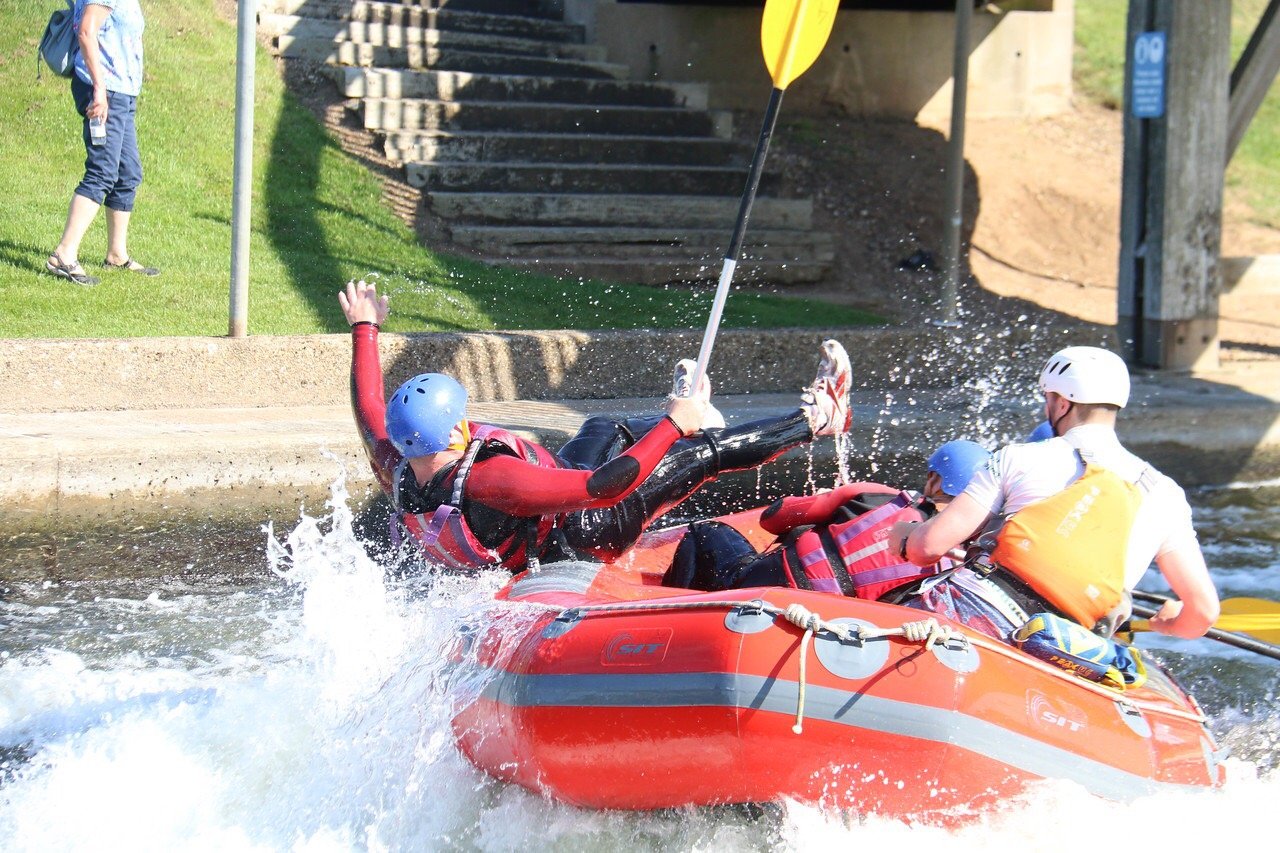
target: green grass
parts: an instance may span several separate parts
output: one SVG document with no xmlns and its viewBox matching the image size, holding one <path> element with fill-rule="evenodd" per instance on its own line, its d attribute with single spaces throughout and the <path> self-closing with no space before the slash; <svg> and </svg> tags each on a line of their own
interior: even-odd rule
<svg viewBox="0 0 1280 853">
<path fill-rule="evenodd" d="M 0 7 L 0 184 L 7 188 L 0 203 L 0 337 L 111 337 L 227 334 L 235 82 L 235 26 L 216 15 L 212 0 L 147 0 L 147 74 L 137 116 L 145 175 L 129 235 L 134 256 L 165 271 L 159 279 L 106 271 L 101 286 L 86 290 L 44 273 L 44 259 L 59 240 L 71 194 L 82 173 L 84 151 L 66 80 L 47 74 L 35 82 L 35 48 L 48 15 L 63 0 L 5 0 Z M 376 276 L 393 298 L 392 331 L 702 327 L 710 308 L 712 292 L 575 282 L 499 270 L 427 250 L 380 199 L 380 185 L 364 168 L 343 153 L 312 116 L 286 93 L 270 57 L 259 50 L 255 86 L 255 153 L 249 315 L 252 334 L 303 334 L 346 329 L 334 295 L 348 279 Z M 731 327 L 840 326 L 879 321 L 852 308 L 742 291 L 728 301 L 723 323 Z M 105 223 L 100 215 L 82 245 L 81 259 L 93 274 L 105 251 Z"/>
<path fill-rule="evenodd" d="M 1226 184 L 1229 192 L 1244 200 L 1253 209 L 1255 222 L 1280 229 L 1280 110 L 1280 78 L 1273 83 L 1241 141 L 1226 173 Z M 1267 5 L 1267 0 L 1233 0 L 1232 53 L 1233 63 L 1241 53 Z"/>
<path fill-rule="evenodd" d="M 1073 77 L 1076 88 L 1091 99 L 1117 110 L 1122 105 L 1125 52 L 1125 37 L 1128 3 L 1115 0 L 1077 0 L 1075 7 L 1075 39 Z"/>
<path fill-rule="evenodd" d="M 1116 109 L 1122 107 L 1124 71 L 1127 4 L 1118 0 L 1077 0 L 1075 7 L 1076 22 L 1074 80 L 1079 92 L 1094 101 Z M 1272 227 L 1280 227 L 1280 153 L 1280 80 L 1272 86 L 1244 136 L 1227 170 L 1226 183 L 1228 195 L 1252 209 L 1252 221 Z M 1238 59 L 1269 0 L 1232 0 L 1232 63 Z"/>
</svg>

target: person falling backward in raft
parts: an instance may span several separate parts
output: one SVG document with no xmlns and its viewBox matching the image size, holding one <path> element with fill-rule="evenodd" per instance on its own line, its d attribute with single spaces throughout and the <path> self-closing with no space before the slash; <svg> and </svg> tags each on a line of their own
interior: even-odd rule
<svg viewBox="0 0 1280 853">
<path fill-rule="evenodd" d="M 621 420 L 590 417 L 578 433 L 556 453 L 498 428 L 466 420 L 467 393 L 457 381 L 440 373 L 421 374 L 404 383 L 386 403 L 377 344 L 379 326 L 389 314 L 389 298 L 377 294 L 374 284 L 351 282 L 337 297 L 352 330 L 351 392 L 355 419 L 377 480 L 389 497 L 405 529 L 419 542 L 429 560 L 460 570 L 502 566 L 514 571 L 561 559 L 614 559 L 630 548 L 650 523 L 721 473 L 752 469 L 813 438 L 849 431 L 851 371 L 847 355 L 838 341 L 825 341 L 818 373 L 794 413 L 727 428 L 709 403 L 710 386 L 704 377 L 696 394 L 688 394 L 695 363 L 684 359 L 676 368 L 673 393 L 662 416 Z"/>
</svg>

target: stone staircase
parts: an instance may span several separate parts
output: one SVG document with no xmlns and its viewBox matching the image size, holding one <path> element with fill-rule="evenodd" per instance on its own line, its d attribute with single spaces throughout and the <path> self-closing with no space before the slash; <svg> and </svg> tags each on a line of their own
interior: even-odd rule
<svg viewBox="0 0 1280 853">
<path fill-rule="evenodd" d="M 705 85 L 628 81 L 629 68 L 608 62 L 602 47 L 584 43 L 583 28 L 563 21 L 558 3 L 514 0 L 405 0 L 396 3 L 359 0 L 260 0 L 259 30 L 271 38 L 278 55 L 325 63 L 365 128 L 382 136 L 388 158 L 404 163 L 407 182 L 422 189 L 429 213 L 455 246 L 470 250 L 488 263 L 568 276 L 653 284 L 717 280 L 736 217 L 752 151 L 733 139 L 732 115 L 708 109 Z M 776 285 L 820 281 L 835 257 L 832 235 L 812 230 L 812 200 L 777 197 L 778 177 L 765 169 L 734 282 Z"/>
</svg>

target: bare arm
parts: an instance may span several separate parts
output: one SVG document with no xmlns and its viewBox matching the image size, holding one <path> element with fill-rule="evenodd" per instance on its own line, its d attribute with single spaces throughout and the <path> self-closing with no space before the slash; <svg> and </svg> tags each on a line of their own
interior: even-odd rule
<svg viewBox="0 0 1280 853">
<path fill-rule="evenodd" d="M 106 6 L 92 4 L 85 7 L 80 25 L 77 32 L 79 48 L 84 58 L 86 67 L 89 73 L 93 90 L 93 97 L 86 111 L 87 118 L 106 120 L 108 107 L 104 76 L 102 72 L 98 41 L 99 31 L 112 11 Z"/>
<path fill-rule="evenodd" d="M 909 561 L 919 566 L 930 566 L 975 535 L 986 523 L 990 514 L 987 509 L 966 494 L 960 494 L 942 512 L 925 522 L 917 524 L 902 522 L 895 524 L 890 533 L 889 543 L 893 553 L 900 553 L 904 536 L 907 540 L 906 555 Z"/>
<path fill-rule="evenodd" d="M 1192 547 L 1183 547 L 1157 556 L 1156 565 L 1178 598 L 1163 605 L 1155 617 L 1150 619 L 1150 626 L 1158 632 L 1186 639 L 1193 639 L 1203 636 L 1220 615 L 1219 598 L 1198 545 Z"/>
</svg>

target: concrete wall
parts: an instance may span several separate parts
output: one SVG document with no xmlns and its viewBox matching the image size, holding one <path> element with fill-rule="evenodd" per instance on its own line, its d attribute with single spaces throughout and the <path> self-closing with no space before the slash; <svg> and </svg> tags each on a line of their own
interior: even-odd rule
<svg viewBox="0 0 1280 853">
<path fill-rule="evenodd" d="M 812 67 L 787 89 L 786 110 L 792 114 L 838 112 L 926 120 L 945 118 L 950 111 L 954 13 L 841 10 L 825 50 Z M 706 82 L 711 85 L 710 107 L 762 110 L 772 85 L 761 58 L 759 33 L 762 7 L 732 7 L 618 2 L 614 0 L 565 0 L 566 18 L 587 26 L 589 40 L 607 46 L 610 60 L 630 66 L 635 79 Z M 1050 115 L 1065 110 L 1071 102 L 1074 0 L 1046 0 L 1024 9 L 1000 11 L 990 5 L 974 12 L 968 114 L 974 117 Z"/>
<path fill-rule="evenodd" d="M 58 412 L 243 407 L 347 406 L 349 395 L 350 338 L 345 334 L 294 336 L 253 336 L 246 338 L 146 338 L 115 340 L 0 340 L 0 413 Z M 671 364 L 698 351 L 702 330 L 680 330 L 382 334 L 380 351 L 388 389 L 426 369 L 446 371 L 465 383 L 474 401 L 561 399 L 601 399 L 661 396 L 670 385 Z M 951 387 L 974 369 L 971 356 L 946 329 L 875 328 L 775 330 L 722 329 L 717 337 L 711 370 L 717 393 L 792 392 L 811 380 L 821 340 L 835 336 L 847 346 L 859 383 L 888 387 L 908 371 L 913 387 Z M 1022 368 L 1026 382 L 1057 343 L 1026 329 L 1014 329 L 1003 342 L 1035 357 L 1005 360 L 1012 375 Z"/>
</svg>

